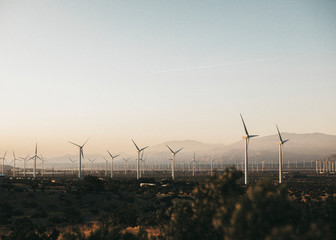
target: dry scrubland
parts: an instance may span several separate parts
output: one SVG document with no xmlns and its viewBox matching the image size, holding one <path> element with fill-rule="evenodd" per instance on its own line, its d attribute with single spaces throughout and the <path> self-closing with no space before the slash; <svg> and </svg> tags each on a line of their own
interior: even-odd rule
<svg viewBox="0 0 336 240">
<path fill-rule="evenodd" d="M 48 179 L 25 180 L 7 178 L 0 190 L 1 197 L 0 208 L 0 239 L 34 239 L 182 239 L 335 239 L 336 233 L 336 176 L 294 172 L 285 174 L 285 184 L 281 185 L 276 184 L 277 172 L 251 173 L 252 184 L 247 187 L 242 184 L 242 173 L 231 168 L 225 171 L 217 173 L 213 176 L 201 175 L 194 178 L 189 177 L 179 178 L 176 182 L 148 178 L 138 181 L 133 179 L 101 180 L 93 176 L 87 176 L 81 181 L 75 181 L 69 178 L 57 178 L 55 183 Z M 147 182 L 156 183 L 155 187 L 140 187 L 139 182 Z"/>
</svg>

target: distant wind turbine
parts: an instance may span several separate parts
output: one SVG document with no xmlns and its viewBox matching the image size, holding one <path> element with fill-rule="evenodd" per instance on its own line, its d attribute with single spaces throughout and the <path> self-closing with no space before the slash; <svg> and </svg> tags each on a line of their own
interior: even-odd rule
<svg viewBox="0 0 336 240">
<path fill-rule="evenodd" d="M 213 155 L 213 153 L 210 160 L 211 162 L 211 177 L 213 174 L 213 170 L 214 160 L 215 162 Z"/>
<path fill-rule="evenodd" d="M 169 149 L 172 154 L 172 179 L 175 180 L 175 155 L 183 149 L 183 148 L 178 149 L 180 150 L 174 151 L 167 145 L 166 145 L 168 149 Z"/>
<path fill-rule="evenodd" d="M 125 176 L 127 174 L 128 164 L 128 162 L 129 158 L 125 159 L 127 158 L 123 158 L 123 159 L 125 162 Z"/>
<path fill-rule="evenodd" d="M 283 150 L 282 145 L 288 141 L 289 141 L 289 139 L 283 140 L 278 127 L 276 124 L 277 131 L 279 136 L 280 142 L 277 142 L 277 143 L 279 146 L 279 183 L 282 183 L 282 172 L 283 156 Z"/>
<path fill-rule="evenodd" d="M 111 178 L 113 178 L 113 162 L 115 158 L 119 156 L 119 154 L 114 156 L 107 150 L 107 151 L 111 158 Z"/>
<path fill-rule="evenodd" d="M 2 158 L 1 156 L 2 162 L 2 174 L 4 174 L 4 167 L 5 159 L 7 152 L 7 150 L 6 150 L 3 156 Z"/>
<path fill-rule="evenodd" d="M 11 163 L 13 163 L 13 177 L 16 177 L 16 161 L 18 161 L 20 160 L 16 158 L 14 151 L 13 152 L 13 159 Z"/>
<path fill-rule="evenodd" d="M 255 137 L 259 136 L 257 135 L 251 135 L 249 134 L 243 118 L 241 114 L 240 113 L 241 118 L 244 128 L 246 135 L 241 138 L 245 139 L 245 184 L 248 184 L 248 149 L 249 139 Z"/>
<path fill-rule="evenodd" d="M 29 160 L 33 160 L 32 159 L 34 160 L 33 173 L 33 178 L 36 178 L 36 160 L 37 158 L 41 160 L 42 159 L 38 156 L 37 152 L 38 154 L 37 147 L 37 142 L 36 144 L 35 151 L 35 155 L 30 158 Z"/>
<path fill-rule="evenodd" d="M 88 138 L 82 146 L 81 144 L 81 146 L 75 143 L 69 141 L 69 143 L 70 143 L 78 147 L 79 149 L 79 165 L 78 174 L 78 178 L 81 179 L 81 164 L 82 156 L 84 159 L 83 148 L 88 141 L 90 139 Z"/>
<path fill-rule="evenodd" d="M 20 157 L 24 162 L 24 177 L 26 177 L 26 168 L 27 160 L 29 156 L 29 153 L 25 158 L 21 157 Z"/>
<path fill-rule="evenodd" d="M 40 161 L 41 159 L 41 166 L 42 168 L 41 175 L 44 176 L 44 166 L 45 160 L 41 154 Z"/>
<path fill-rule="evenodd" d="M 74 176 L 74 164 L 76 161 L 77 160 L 72 160 L 69 156 L 69 159 L 72 163 L 72 173 Z"/>
<path fill-rule="evenodd" d="M 147 146 L 143 148 L 139 148 L 133 140 L 132 141 L 136 148 L 137 150 L 137 154 L 138 152 L 137 157 L 137 178 L 138 180 L 141 176 L 140 169 L 139 170 L 140 158 L 140 153 L 147 148 L 149 147 Z"/>
<path fill-rule="evenodd" d="M 189 163 L 192 164 L 192 176 L 195 176 L 196 160 L 195 151 L 193 157 L 193 158 L 191 162 Z"/>
<path fill-rule="evenodd" d="M 90 160 L 92 159 L 88 159 L 91 163 L 91 175 L 93 172 L 93 163 L 95 160 L 96 159 Z"/>
</svg>

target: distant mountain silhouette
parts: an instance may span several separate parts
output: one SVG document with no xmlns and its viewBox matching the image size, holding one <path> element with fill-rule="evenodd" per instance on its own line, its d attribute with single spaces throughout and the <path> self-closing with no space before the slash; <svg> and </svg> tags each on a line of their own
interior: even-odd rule
<svg viewBox="0 0 336 240">
<path fill-rule="evenodd" d="M 173 150 L 177 150 L 183 146 L 183 150 L 176 155 L 176 163 L 183 162 L 187 162 L 192 159 L 194 151 L 195 152 L 197 161 L 208 162 L 212 153 L 218 162 L 229 163 L 243 162 L 244 156 L 244 144 L 243 140 L 227 145 L 221 144 L 208 144 L 197 141 L 189 140 L 182 141 L 170 141 L 151 146 L 145 150 L 145 156 L 147 156 L 147 163 L 167 163 L 172 155 L 165 145 L 169 145 Z M 308 162 L 318 160 L 330 155 L 336 153 L 336 136 L 319 133 L 302 134 L 288 133 L 282 133 L 282 138 L 290 140 L 284 146 L 284 163 L 297 161 L 300 162 L 304 161 Z M 276 135 L 262 136 L 251 139 L 249 146 L 249 160 L 253 162 L 259 162 L 264 161 L 269 162 L 278 160 L 278 146 L 276 143 L 279 141 L 277 133 Z M 67 157 L 78 160 L 78 153 L 70 156 L 66 155 L 60 157 L 47 159 L 46 166 L 65 166 L 70 167 L 71 163 Z M 109 159 L 107 154 L 102 153 L 100 154 L 85 154 L 84 164 L 88 164 L 87 159 L 97 159 L 94 165 L 104 166 L 104 157 Z M 136 154 L 134 149 L 134 153 L 123 153 L 115 160 L 115 164 L 123 164 L 122 157 L 130 158 L 129 164 L 135 164 Z M 77 168 L 78 161 L 74 165 Z"/>
</svg>

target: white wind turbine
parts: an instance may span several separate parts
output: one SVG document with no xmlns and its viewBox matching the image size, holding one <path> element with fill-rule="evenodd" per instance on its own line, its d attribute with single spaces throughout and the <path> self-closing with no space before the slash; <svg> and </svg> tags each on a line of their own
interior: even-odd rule
<svg viewBox="0 0 336 240">
<path fill-rule="evenodd" d="M 250 135 L 247 130 L 247 128 L 243 119 L 242 115 L 240 114 L 242 122 L 243 122 L 244 128 L 246 135 L 241 138 L 245 139 L 245 184 L 248 184 L 248 149 L 249 139 L 255 137 L 259 136 L 257 135 Z"/>
<path fill-rule="evenodd" d="M 107 160 L 104 156 L 105 162 L 105 176 L 107 176 L 108 160 L 108 158 Z"/>
<path fill-rule="evenodd" d="M 184 148 L 181 148 L 178 150 L 174 152 L 168 145 L 166 145 L 168 149 L 169 149 L 172 154 L 172 179 L 175 180 L 175 155 L 183 149 Z"/>
<path fill-rule="evenodd" d="M 213 174 L 213 167 L 215 159 L 214 160 L 213 153 L 210 160 L 211 162 L 211 177 Z"/>
<path fill-rule="evenodd" d="M 193 158 L 190 163 L 191 165 L 192 163 L 192 176 L 196 176 L 195 175 L 196 162 L 195 151 L 193 157 Z"/>
<path fill-rule="evenodd" d="M 88 159 L 91 163 L 91 175 L 93 172 L 93 163 L 95 160 L 96 159 L 91 160 L 93 159 Z"/>
<path fill-rule="evenodd" d="M 123 159 L 125 163 L 125 176 L 127 174 L 128 164 L 128 162 L 129 158 L 125 159 L 127 158 L 123 158 Z"/>
<path fill-rule="evenodd" d="M 13 150 L 13 160 L 10 162 L 13 163 L 13 177 L 16 177 L 16 161 L 20 161 L 20 159 L 17 159 L 14 152 Z"/>
<path fill-rule="evenodd" d="M 35 151 L 35 155 L 30 158 L 29 160 L 33 160 L 32 159 L 34 160 L 33 173 L 33 178 L 36 178 L 36 160 L 37 158 L 41 160 L 41 159 L 37 154 L 37 142 L 36 144 Z"/>
<path fill-rule="evenodd" d="M 23 160 L 24 164 L 24 177 L 26 177 L 26 166 L 27 160 L 29 156 L 29 153 L 25 158 L 21 157 L 19 157 Z"/>
<path fill-rule="evenodd" d="M 78 177 L 80 180 L 81 176 L 81 164 L 82 156 L 84 159 L 83 148 L 89 139 L 89 137 L 82 146 L 79 145 L 69 141 L 69 143 L 70 143 L 78 147 L 79 149 L 79 162 Z"/>
<path fill-rule="evenodd" d="M 73 160 L 69 157 L 70 162 L 71 160 L 72 166 L 72 175 L 74 175 L 74 164 L 76 161 L 77 160 Z"/>
<path fill-rule="evenodd" d="M 280 142 L 277 142 L 277 143 L 279 146 L 279 183 L 282 183 L 282 172 L 283 156 L 283 150 L 282 145 L 288 141 L 289 141 L 289 139 L 283 140 L 278 127 L 276 124 L 277 131 L 279 136 Z"/>
<path fill-rule="evenodd" d="M 107 151 L 111 158 L 111 178 L 113 178 L 113 163 L 114 159 L 120 155 L 120 154 L 113 156 L 107 149 Z"/>
<path fill-rule="evenodd" d="M 41 154 L 40 161 L 41 159 L 41 167 L 42 169 L 41 174 L 43 178 L 44 175 L 44 166 L 45 160 Z"/>
<path fill-rule="evenodd" d="M 2 158 L 1 156 L 2 162 L 2 174 L 4 174 L 4 168 L 5 158 L 7 153 L 7 149 L 3 156 Z"/>
<path fill-rule="evenodd" d="M 145 147 L 140 149 L 133 140 L 132 141 L 134 144 L 137 150 L 137 154 L 138 152 L 137 157 L 137 178 L 138 180 L 141 176 L 141 173 L 139 168 L 140 160 L 140 153 L 147 148 L 149 147 L 147 146 Z"/>
</svg>

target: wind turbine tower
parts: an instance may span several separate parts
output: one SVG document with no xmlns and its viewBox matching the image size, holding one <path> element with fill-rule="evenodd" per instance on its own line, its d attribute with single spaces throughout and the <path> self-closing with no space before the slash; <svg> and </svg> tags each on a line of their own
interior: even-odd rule
<svg viewBox="0 0 336 240">
<path fill-rule="evenodd" d="M 243 118 L 241 114 L 240 113 L 241 118 L 244 128 L 246 135 L 241 138 L 245 139 L 245 184 L 248 184 L 248 149 L 249 139 L 251 138 L 259 136 L 257 135 L 251 135 L 249 134 Z"/>
<path fill-rule="evenodd" d="M 172 154 L 172 179 L 175 180 L 175 155 L 183 149 L 183 148 L 178 149 L 180 150 L 174 151 L 167 145 L 166 145 L 168 149 L 169 149 Z"/>
<path fill-rule="evenodd" d="M 137 178 L 138 180 L 141 176 L 140 169 L 139 170 L 140 158 L 140 153 L 147 148 L 149 147 L 147 146 L 145 147 L 140 149 L 133 140 L 132 141 L 135 146 L 137 150 Z"/>
<path fill-rule="evenodd" d="M 283 144 L 287 142 L 288 140 L 289 142 L 289 139 L 283 140 L 278 127 L 276 124 L 277 131 L 279 136 L 280 142 L 277 142 L 277 143 L 279 146 L 279 183 L 282 183 L 282 172 L 283 156 Z"/>
<path fill-rule="evenodd" d="M 128 164 L 128 162 L 129 158 L 125 159 L 127 158 L 123 158 L 123 159 L 125 162 L 125 176 L 127 174 Z"/>
<path fill-rule="evenodd" d="M 14 152 L 14 151 L 13 152 L 13 159 L 11 163 L 13 162 L 13 177 L 16 177 L 16 161 L 20 159 L 17 159 Z"/>
<path fill-rule="evenodd" d="M 5 159 L 7 152 L 8 151 L 6 151 L 1 159 L 2 159 L 2 174 L 4 174 L 4 167 Z"/>
<path fill-rule="evenodd" d="M 84 159 L 83 148 L 89 139 L 89 137 L 82 146 L 81 144 L 81 146 L 72 142 L 68 142 L 78 147 L 79 149 L 79 165 L 78 174 L 78 178 L 81 179 L 81 164 L 82 156 Z"/>
<path fill-rule="evenodd" d="M 70 157 L 69 159 L 72 163 L 72 173 L 74 176 L 74 164 L 76 161 L 77 160 L 72 160 Z"/>
<path fill-rule="evenodd" d="M 91 175 L 93 172 L 93 163 L 95 160 L 96 159 L 90 160 L 92 159 L 88 159 L 91 163 Z"/>
<path fill-rule="evenodd" d="M 115 158 L 119 156 L 119 154 L 114 156 L 107 150 L 107 151 L 111 158 L 111 178 L 113 178 L 113 162 Z"/>
</svg>

